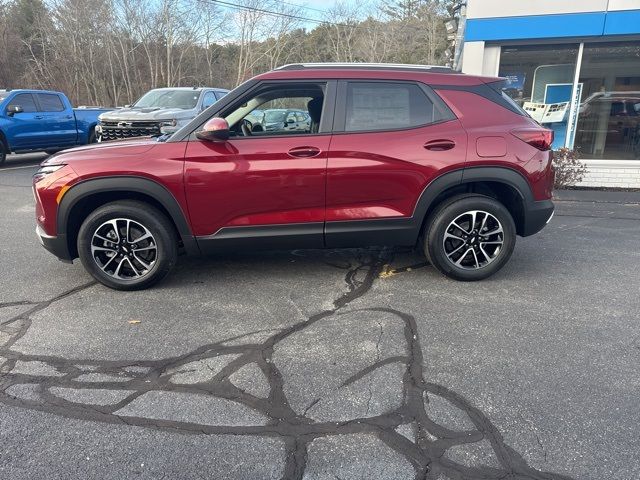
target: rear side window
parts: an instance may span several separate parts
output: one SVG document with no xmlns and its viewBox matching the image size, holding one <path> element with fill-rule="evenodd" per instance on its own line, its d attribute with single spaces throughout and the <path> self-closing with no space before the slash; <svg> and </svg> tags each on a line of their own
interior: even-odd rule
<svg viewBox="0 0 640 480">
<path fill-rule="evenodd" d="M 37 94 L 40 105 L 41 111 L 46 112 L 60 112 L 65 110 L 64 106 L 58 95 L 52 94 Z"/>
<path fill-rule="evenodd" d="M 430 124 L 441 119 L 432 101 L 417 84 L 402 82 L 395 83 L 389 82 L 348 82 L 346 96 L 345 131 L 349 132 L 405 129 Z"/>
<path fill-rule="evenodd" d="M 10 102 L 10 106 L 18 106 L 22 107 L 24 113 L 32 113 L 37 111 L 37 107 L 34 99 L 32 94 L 28 93 L 22 93 L 24 94 L 19 94 L 14 97 Z"/>
</svg>

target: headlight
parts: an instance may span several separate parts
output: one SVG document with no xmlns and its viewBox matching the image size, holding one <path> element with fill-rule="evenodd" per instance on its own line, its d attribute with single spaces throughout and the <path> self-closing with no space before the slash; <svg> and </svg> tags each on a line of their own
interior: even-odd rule
<svg viewBox="0 0 640 480">
<path fill-rule="evenodd" d="M 168 127 L 173 127 L 177 126 L 178 122 L 177 119 L 172 119 L 170 120 L 164 120 L 160 122 L 161 126 Z"/>
<path fill-rule="evenodd" d="M 66 164 L 60 164 L 58 165 L 51 165 L 43 166 L 33 175 L 34 182 L 38 182 L 50 174 L 64 167 Z"/>
</svg>

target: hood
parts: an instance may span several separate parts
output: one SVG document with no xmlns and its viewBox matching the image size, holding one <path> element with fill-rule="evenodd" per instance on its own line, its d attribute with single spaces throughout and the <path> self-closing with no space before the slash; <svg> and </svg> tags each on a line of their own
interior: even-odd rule
<svg viewBox="0 0 640 480">
<path fill-rule="evenodd" d="M 154 121 L 178 119 L 177 120 L 194 118 L 197 114 L 196 109 L 164 108 L 124 108 L 117 110 L 103 113 L 98 118 L 102 121 Z"/>
<path fill-rule="evenodd" d="M 55 165 L 83 159 L 88 159 L 97 156 L 103 157 L 107 154 L 112 154 L 119 157 L 131 155 L 137 155 L 144 154 L 158 144 L 157 140 L 146 137 L 132 140 L 113 141 L 86 145 L 65 150 L 55 154 L 46 159 L 41 165 Z"/>
</svg>

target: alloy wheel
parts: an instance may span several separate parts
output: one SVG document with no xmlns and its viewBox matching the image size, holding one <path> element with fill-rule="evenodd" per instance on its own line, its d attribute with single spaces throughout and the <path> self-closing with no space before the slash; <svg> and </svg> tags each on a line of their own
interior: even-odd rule
<svg viewBox="0 0 640 480">
<path fill-rule="evenodd" d="M 134 280 L 145 276 L 151 271 L 157 259 L 157 243 L 151 232 L 139 222 L 126 218 L 116 218 L 103 223 L 94 232 L 91 241 L 91 256 L 100 269 L 108 275 L 119 280 Z"/>
<path fill-rule="evenodd" d="M 443 245 L 446 258 L 456 267 L 469 270 L 475 270 L 485 267 L 498 258 L 504 243 L 504 231 L 501 223 L 494 215 L 482 210 L 470 210 L 456 217 L 447 227 L 444 234 Z"/>
</svg>

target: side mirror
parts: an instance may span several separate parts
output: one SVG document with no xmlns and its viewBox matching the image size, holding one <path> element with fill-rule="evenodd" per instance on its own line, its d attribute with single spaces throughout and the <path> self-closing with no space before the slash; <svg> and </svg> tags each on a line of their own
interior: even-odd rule
<svg viewBox="0 0 640 480">
<path fill-rule="evenodd" d="M 202 130 L 199 131 L 195 134 L 197 138 L 204 141 L 219 142 L 223 142 L 228 140 L 230 136 L 230 128 L 228 123 L 224 118 L 214 117 L 205 123 Z"/>
<path fill-rule="evenodd" d="M 7 114 L 8 116 L 12 116 L 16 114 L 17 113 L 21 113 L 24 111 L 22 106 L 18 105 L 9 105 L 7 109 Z"/>
<path fill-rule="evenodd" d="M 131 104 L 125 104 L 123 108 L 130 108 L 131 106 Z"/>
</svg>

